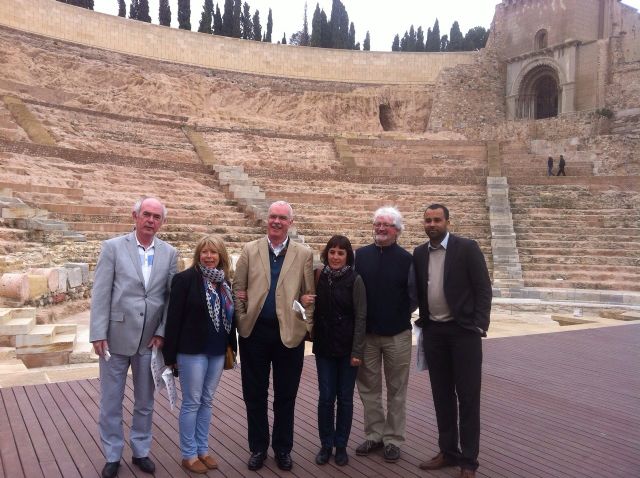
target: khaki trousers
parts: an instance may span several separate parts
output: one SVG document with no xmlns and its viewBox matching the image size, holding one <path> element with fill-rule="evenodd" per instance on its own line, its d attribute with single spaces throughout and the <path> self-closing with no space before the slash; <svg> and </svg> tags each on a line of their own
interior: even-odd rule
<svg viewBox="0 0 640 478">
<path fill-rule="evenodd" d="M 406 330 L 394 336 L 383 336 L 372 334 L 366 334 L 363 360 L 358 371 L 357 384 L 359 393 L 364 407 L 364 428 L 366 439 L 378 442 L 400 446 L 405 440 L 406 416 L 406 399 L 412 347 L 412 330 Z M 382 395 L 382 378 L 383 366 L 387 393 L 387 412 L 385 417 Z"/>
</svg>

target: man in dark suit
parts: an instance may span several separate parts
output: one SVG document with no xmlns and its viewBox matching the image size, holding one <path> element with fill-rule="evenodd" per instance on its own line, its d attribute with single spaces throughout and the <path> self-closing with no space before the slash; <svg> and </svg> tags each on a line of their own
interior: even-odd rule
<svg viewBox="0 0 640 478">
<path fill-rule="evenodd" d="M 460 466 L 460 478 L 473 478 L 478 467 L 480 424 L 480 403 L 482 350 L 481 337 L 485 336 L 489 325 L 492 294 L 491 284 L 484 256 L 475 241 L 456 236 L 448 232 L 449 212 L 445 205 L 433 204 L 424 211 L 424 225 L 429 241 L 414 250 L 414 259 L 420 316 L 417 324 L 423 328 L 424 351 L 428 367 L 438 427 L 440 452 L 433 458 L 420 464 L 421 469 L 433 470 L 451 466 Z"/>
<path fill-rule="evenodd" d="M 156 467 L 149 457 L 154 399 L 154 385 L 150 367 L 152 346 L 163 347 L 165 306 L 168 298 L 171 280 L 177 269 L 177 250 L 154 236 L 166 220 L 166 207 L 155 198 L 144 197 L 135 204 L 132 212 L 135 228 L 134 232 L 105 241 L 96 266 L 92 295 L 90 319 L 90 340 L 99 359 L 100 387 L 101 392 L 99 424 L 99 431 L 107 463 L 102 470 L 102 478 L 112 478 L 117 475 L 124 444 L 122 409 L 128 369 L 132 369 L 134 392 L 134 402 L 130 441 L 133 457 L 132 462 L 144 472 L 154 473 Z"/>
</svg>

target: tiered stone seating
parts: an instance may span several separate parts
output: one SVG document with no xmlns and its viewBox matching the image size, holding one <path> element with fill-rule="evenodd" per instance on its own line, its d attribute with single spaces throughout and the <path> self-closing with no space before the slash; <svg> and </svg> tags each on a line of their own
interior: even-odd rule
<svg viewBox="0 0 640 478">
<path fill-rule="evenodd" d="M 586 181 L 582 184 L 544 185 L 538 184 L 529 185 L 519 184 L 510 186 L 510 200 L 525 284 L 530 287 L 544 287 L 640 291 L 640 184 L 626 191 L 610 185 L 590 184 Z"/>
<path fill-rule="evenodd" d="M 547 163 L 548 155 L 533 154 L 529 150 L 529 146 L 524 142 L 515 141 L 501 143 L 500 148 L 502 163 L 502 175 L 510 178 L 537 177 L 547 177 Z M 565 170 L 567 175 L 571 177 L 578 177 L 593 176 L 593 163 L 589 161 L 581 161 L 569 158 L 569 154 L 564 156 L 568 161 Z M 554 173 L 557 173 L 558 167 L 559 155 L 552 155 L 554 159 Z"/>
<path fill-rule="evenodd" d="M 206 142 L 218 162 L 225 165 L 242 166 L 249 172 L 256 170 L 283 170 L 303 172 L 330 172 L 342 167 L 335 150 L 332 137 L 328 136 L 294 135 L 256 130 L 242 130 L 202 129 Z"/>
<path fill-rule="evenodd" d="M 146 157 L 158 160 L 166 160 L 190 163 L 199 163 L 197 156 L 180 128 L 180 123 L 164 120 L 103 113 L 87 109 L 73 108 L 41 102 L 27 101 L 30 110 L 49 131 L 55 139 L 58 145 L 67 148 L 138 157 Z"/>
<path fill-rule="evenodd" d="M 295 215 L 294 222 L 298 231 L 315 250 L 320 252 L 332 234 L 343 234 L 350 238 L 355 248 L 372 242 L 372 214 L 378 207 L 389 205 L 397 206 L 404 216 L 406 231 L 401 235 L 400 244 L 411 251 L 426 240 L 422 223 L 422 215 L 426 206 L 435 202 L 441 203 L 450 208 L 452 225 L 451 230 L 478 241 L 490 264 L 491 250 L 489 220 L 486 205 L 486 187 L 478 185 L 468 185 L 430 186 L 425 184 L 418 186 L 403 184 L 383 184 L 351 181 L 335 178 L 323 180 L 320 175 L 315 181 L 297 180 L 292 177 L 284 179 L 282 174 L 277 182 L 264 178 L 255 180 L 265 191 L 269 200 L 285 199 L 293 205 Z"/>
<path fill-rule="evenodd" d="M 22 128 L 19 127 L 2 101 L 0 101 L 0 139 L 4 139 L 12 141 L 23 141 L 28 139 L 28 137 Z"/>
<path fill-rule="evenodd" d="M 461 179 L 461 177 L 478 178 L 483 178 L 487 176 L 487 163 L 486 146 L 485 142 L 467 141 L 439 141 L 419 139 L 363 138 L 351 138 L 346 140 L 353 156 L 356 167 L 368 175 L 391 176 L 445 177 Z"/>
<path fill-rule="evenodd" d="M 4 154 L 1 167 L 7 167 L 3 176 L 3 186 L 14 190 L 14 195 L 28 203 L 50 212 L 50 217 L 64 221 L 74 230 L 83 232 L 91 244 L 73 248 L 75 254 L 82 255 L 64 259 L 95 263 L 100 241 L 131 230 L 132 223 L 130 207 L 141 194 L 156 195 L 164 200 L 169 210 L 169 220 L 159 235 L 179 247 L 188 257 L 198 237 L 207 233 L 219 233 L 224 237 L 232 250 L 239 250 L 245 242 L 258 236 L 263 231 L 253 225 L 236 206 L 234 202 L 227 199 L 213 176 L 202 166 L 185 171 L 170 171 L 171 162 L 161 170 L 137 167 L 79 164 L 58 158 L 34 157 L 23 154 Z M 24 168 L 29 174 L 23 174 L 11 168 Z"/>
</svg>

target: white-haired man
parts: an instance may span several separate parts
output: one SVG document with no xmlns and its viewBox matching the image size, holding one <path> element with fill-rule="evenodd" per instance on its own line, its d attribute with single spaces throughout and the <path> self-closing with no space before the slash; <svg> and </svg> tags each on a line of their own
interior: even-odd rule
<svg viewBox="0 0 640 478">
<path fill-rule="evenodd" d="M 273 427 L 271 444 L 278 468 L 286 471 L 291 470 L 295 403 L 303 365 L 305 336 L 311 329 L 315 288 L 313 274 L 313 252 L 309 249 L 290 240 L 288 231 L 293 222 L 293 212 L 291 206 L 283 201 L 276 201 L 269 207 L 266 236 L 245 245 L 237 263 L 233 286 L 236 295 L 235 314 L 238 331 L 240 335 L 239 346 L 242 365 L 241 372 L 243 395 L 247 411 L 248 439 L 251 454 L 247 464 L 250 470 L 255 471 L 261 469 L 266 458 L 269 445 L 268 396 L 270 370 L 273 366 Z M 293 309 L 294 300 L 300 301 L 306 308 L 306 316 L 309 320 L 305 322 L 300 313 Z"/>
<path fill-rule="evenodd" d="M 366 439 L 356 450 L 356 455 L 365 456 L 375 449 L 384 448 L 384 460 L 391 463 L 398 461 L 400 454 L 400 447 L 405 439 L 406 417 L 406 399 L 412 344 L 411 314 L 416 309 L 417 303 L 411 254 L 397 244 L 397 239 L 403 229 L 402 216 L 395 207 L 382 207 L 375 212 L 373 218 L 374 243 L 356 250 L 355 267 L 365 283 L 367 302 L 366 336 L 363 360 L 358 372 L 357 385 L 364 408 L 364 423 Z M 387 413 L 385 417 L 382 401 L 382 370 L 383 362 L 387 393 Z"/>
</svg>

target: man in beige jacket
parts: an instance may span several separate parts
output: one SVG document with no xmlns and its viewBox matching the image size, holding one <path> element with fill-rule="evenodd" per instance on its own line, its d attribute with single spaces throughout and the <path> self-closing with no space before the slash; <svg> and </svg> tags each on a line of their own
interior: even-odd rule
<svg viewBox="0 0 640 478">
<path fill-rule="evenodd" d="M 251 453 L 248 463 L 249 470 L 259 470 L 263 465 L 269 445 L 269 430 L 267 407 L 270 369 L 273 364 L 274 417 L 271 443 L 278 467 L 283 470 L 290 470 L 292 466 L 291 451 L 293 444 L 293 431 L 295 402 L 303 365 L 305 335 L 311 328 L 314 296 L 313 255 L 311 250 L 290 240 L 287 233 L 293 221 L 293 212 L 291 206 L 282 200 L 271 204 L 268 214 L 267 237 L 248 243 L 244 248 L 236 266 L 233 288 L 236 295 L 236 321 L 240 337 L 239 341 L 243 394 L 247 411 L 249 449 Z M 294 300 L 306 306 L 306 322 L 301 313 L 293 310 Z"/>
</svg>

